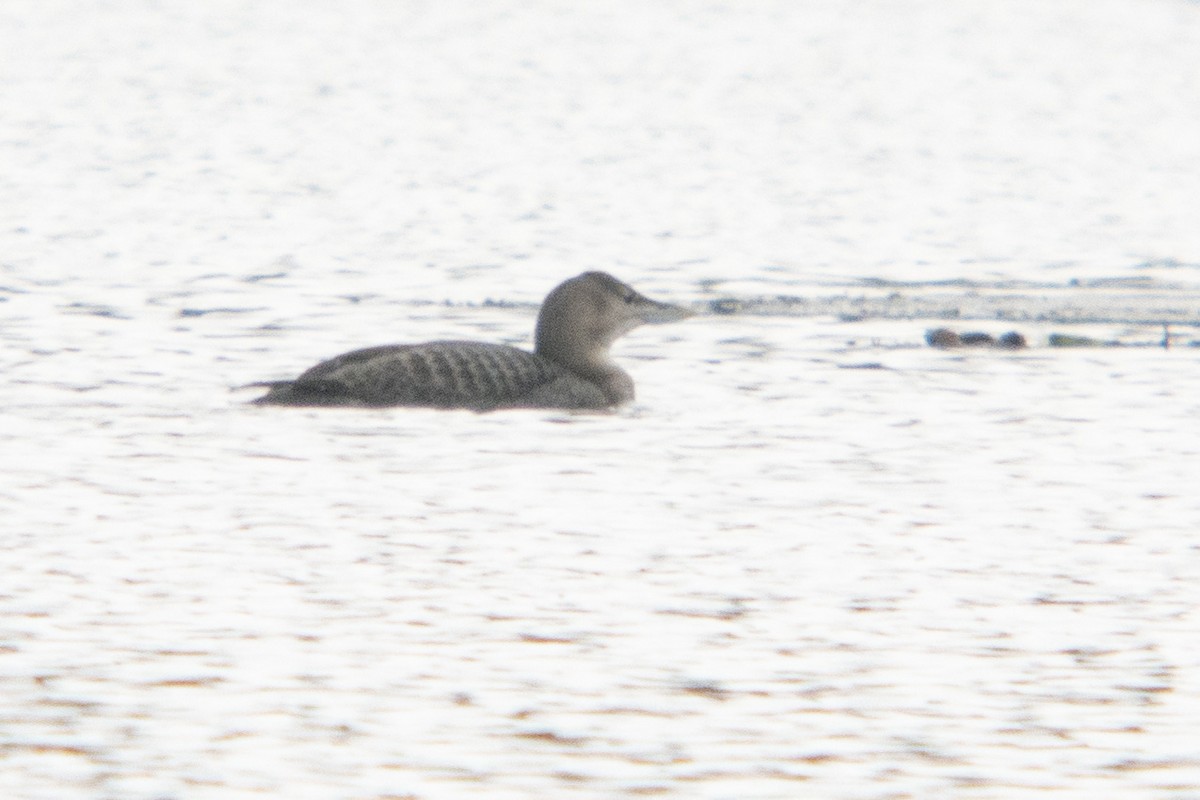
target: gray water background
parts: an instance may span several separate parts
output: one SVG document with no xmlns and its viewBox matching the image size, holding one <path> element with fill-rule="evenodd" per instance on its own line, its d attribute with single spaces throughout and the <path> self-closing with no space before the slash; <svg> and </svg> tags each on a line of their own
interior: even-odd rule
<svg viewBox="0 0 1200 800">
<path fill-rule="evenodd" d="M 14 798 L 836 798 L 1200 798 L 1197 438 L 1200 266 L 1200 5 L 1183 1 L 606 3 L 13 2 L 0 7 L 0 794 Z M 614 415 L 256 409 L 232 386 L 293 375 L 318 359 L 365 344 L 463 337 L 527 345 L 540 298 L 559 280 L 596 267 L 700 312 L 685 324 L 635 331 L 616 350 L 639 384 L 636 404 Z M 1025 333 L 1033 346 L 1019 353 L 929 350 L 921 337 L 937 326 Z M 1123 344 L 1071 351 L 1045 346 L 1059 331 Z"/>
</svg>

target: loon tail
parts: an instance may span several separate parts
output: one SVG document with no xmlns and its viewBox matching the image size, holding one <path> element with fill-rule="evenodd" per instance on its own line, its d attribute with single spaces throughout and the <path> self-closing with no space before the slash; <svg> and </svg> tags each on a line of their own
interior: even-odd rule
<svg viewBox="0 0 1200 800">
<path fill-rule="evenodd" d="M 276 404 L 280 402 L 287 402 L 287 398 L 291 396 L 295 381 L 288 380 L 280 381 L 260 381 L 231 387 L 231 391 L 240 391 L 252 389 L 268 389 L 267 393 L 248 402 L 253 405 Z"/>
</svg>

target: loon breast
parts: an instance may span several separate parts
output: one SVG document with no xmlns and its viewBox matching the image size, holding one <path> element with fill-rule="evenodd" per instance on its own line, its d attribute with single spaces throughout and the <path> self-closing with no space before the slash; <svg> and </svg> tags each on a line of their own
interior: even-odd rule
<svg viewBox="0 0 1200 800">
<path fill-rule="evenodd" d="M 611 360 L 608 351 L 613 341 L 641 324 L 666 322 L 691 316 L 685 309 L 650 300 L 605 273 L 589 272 L 562 283 L 549 294 L 539 313 L 534 353 L 504 345 L 467 341 L 440 341 L 418 344 L 378 346 L 352 351 L 317 364 L 293 380 L 254 384 L 268 388 L 267 394 L 252 402 L 261 405 L 460 408 L 481 411 L 511 408 L 603 409 L 633 400 L 633 380 Z"/>
</svg>

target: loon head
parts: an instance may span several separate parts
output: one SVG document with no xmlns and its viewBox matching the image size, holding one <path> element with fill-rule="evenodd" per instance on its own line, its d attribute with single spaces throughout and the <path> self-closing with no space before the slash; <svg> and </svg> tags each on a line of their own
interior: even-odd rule
<svg viewBox="0 0 1200 800">
<path fill-rule="evenodd" d="M 633 395 L 632 380 L 610 359 L 609 348 L 618 338 L 643 324 L 662 324 L 690 317 L 693 313 L 680 307 L 651 300 L 607 273 L 592 271 L 569 279 L 552 290 L 543 303 L 538 318 L 535 337 L 535 352 L 586 378 L 596 381 L 616 403 L 629 401 Z"/>
</svg>

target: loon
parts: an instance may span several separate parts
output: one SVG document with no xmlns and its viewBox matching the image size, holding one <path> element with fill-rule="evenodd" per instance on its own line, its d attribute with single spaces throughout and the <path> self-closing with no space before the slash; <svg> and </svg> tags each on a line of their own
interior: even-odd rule
<svg viewBox="0 0 1200 800">
<path fill-rule="evenodd" d="M 484 411 L 519 408 L 606 409 L 634 400 L 634 380 L 611 359 L 609 347 L 621 336 L 641 325 L 673 322 L 693 315 L 684 308 L 651 300 L 607 273 L 592 271 L 567 280 L 548 293 L 537 318 L 534 352 L 503 345 L 469 341 L 437 341 L 418 344 L 387 345 L 355 350 L 319 363 L 292 380 L 251 384 L 269 391 L 251 402 L 258 405 L 387 407 L 401 406 Z"/>
</svg>

